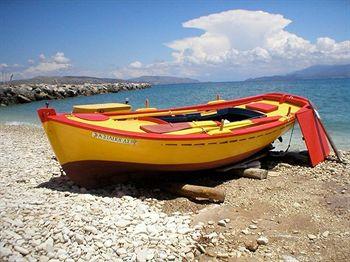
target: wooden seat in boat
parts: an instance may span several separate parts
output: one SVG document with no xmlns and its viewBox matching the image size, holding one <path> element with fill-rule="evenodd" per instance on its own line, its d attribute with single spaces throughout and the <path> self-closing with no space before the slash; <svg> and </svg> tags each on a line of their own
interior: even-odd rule
<svg viewBox="0 0 350 262">
<path fill-rule="evenodd" d="M 278 108 L 278 106 L 277 105 L 273 105 L 260 102 L 255 102 L 253 103 L 247 104 L 246 107 L 247 109 L 256 110 L 265 113 L 269 113 L 277 110 Z"/>
</svg>

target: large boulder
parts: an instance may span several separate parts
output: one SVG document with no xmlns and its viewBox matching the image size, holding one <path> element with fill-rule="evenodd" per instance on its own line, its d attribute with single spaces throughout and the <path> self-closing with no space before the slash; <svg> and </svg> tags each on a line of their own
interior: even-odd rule
<svg viewBox="0 0 350 262">
<path fill-rule="evenodd" d="M 27 103 L 31 102 L 33 101 L 29 98 L 21 94 L 20 93 L 17 97 L 18 103 L 22 103 L 20 104 Z"/>
<path fill-rule="evenodd" d="M 36 93 L 34 94 L 35 100 L 36 100 L 38 101 L 51 99 L 49 95 L 41 91 L 42 92 Z"/>
</svg>

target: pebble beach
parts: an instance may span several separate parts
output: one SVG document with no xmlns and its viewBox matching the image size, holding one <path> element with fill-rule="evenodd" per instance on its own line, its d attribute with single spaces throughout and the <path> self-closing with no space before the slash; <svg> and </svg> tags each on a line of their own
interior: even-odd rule
<svg viewBox="0 0 350 262">
<path fill-rule="evenodd" d="M 42 129 L 35 126 L 13 125 L 0 125 L 0 227 L 0 261 L 227 261 L 347 261 L 350 256 L 350 178 L 349 167 L 350 153 L 342 151 L 345 163 L 337 163 L 333 157 L 313 169 L 300 162 L 271 160 L 265 163 L 270 171 L 266 180 L 230 177 L 204 177 L 194 182 L 226 190 L 226 200 L 223 204 L 195 201 L 165 193 L 156 187 L 149 188 L 131 184 L 119 184 L 100 189 L 88 190 L 74 184 L 61 171 Z"/>
</svg>

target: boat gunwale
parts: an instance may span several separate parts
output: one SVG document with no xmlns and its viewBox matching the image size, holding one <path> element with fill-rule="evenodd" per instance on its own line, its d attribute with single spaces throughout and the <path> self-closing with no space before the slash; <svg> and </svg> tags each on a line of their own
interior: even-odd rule
<svg viewBox="0 0 350 262">
<path fill-rule="evenodd" d="M 60 113 L 55 115 L 51 115 L 47 117 L 47 121 L 52 121 L 87 130 L 126 137 L 130 138 L 150 140 L 169 140 L 173 141 L 192 140 L 208 140 L 233 137 L 243 135 L 255 133 L 283 126 L 287 126 L 295 121 L 295 115 L 293 115 L 286 121 L 276 121 L 256 126 L 248 127 L 231 131 L 230 133 L 210 135 L 208 134 L 196 134 L 180 135 L 162 134 L 142 133 L 109 128 L 79 122 L 66 118 L 67 113 Z M 260 99 L 271 99 L 271 100 L 287 102 L 298 106 L 301 108 L 297 111 L 310 105 L 310 102 L 305 98 L 289 94 L 281 93 L 269 93 L 267 94 L 258 95 L 235 100 L 226 101 L 219 104 L 211 105 L 209 104 L 186 107 L 181 107 L 177 108 L 160 110 L 155 112 L 161 112 L 192 109 L 208 110 L 220 108 L 222 106 L 231 106 L 256 101 Z M 124 115 L 136 115 L 140 112 L 130 112 Z"/>
</svg>

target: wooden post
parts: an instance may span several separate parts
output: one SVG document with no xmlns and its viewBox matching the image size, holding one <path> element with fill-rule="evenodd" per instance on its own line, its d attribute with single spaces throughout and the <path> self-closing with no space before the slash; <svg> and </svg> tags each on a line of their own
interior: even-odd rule
<svg viewBox="0 0 350 262">
<path fill-rule="evenodd" d="M 257 179 L 261 179 L 259 180 L 266 179 L 267 177 L 268 171 L 264 169 L 254 168 L 250 168 L 242 170 L 238 170 L 235 172 L 239 175 L 243 177 Z"/>
<path fill-rule="evenodd" d="M 220 131 L 222 131 L 224 127 L 224 123 L 225 121 L 223 118 L 221 121 L 220 127 Z"/>
<path fill-rule="evenodd" d="M 217 189 L 209 187 L 194 185 L 178 183 L 169 183 L 164 185 L 164 189 L 169 192 L 183 196 L 195 199 L 200 198 L 211 200 L 215 200 L 219 202 L 224 202 L 225 198 L 225 192 L 222 190 Z"/>
<path fill-rule="evenodd" d="M 258 179 L 262 180 L 267 178 L 268 171 L 264 169 L 258 168 L 242 168 L 236 169 L 234 166 L 232 169 L 232 167 L 228 169 L 221 169 L 217 171 L 222 172 L 226 172 L 226 173 L 238 176 L 249 178 Z M 246 165 L 249 166 L 249 164 Z"/>
<path fill-rule="evenodd" d="M 241 169 L 256 168 L 261 168 L 261 162 L 257 160 L 256 160 L 249 162 L 245 162 L 237 164 L 230 166 L 224 167 L 216 170 L 219 172 L 227 172 L 233 170 Z"/>
<path fill-rule="evenodd" d="M 321 120 L 318 116 L 317 113 L 316 115 L 323 130 L 327 138 L 330 143 L 333 150 L 340 163 L 344 163 L 343 162 L 341 155 L 336 146 L 332 138 L 324 126 L 322 121 Z"/>
</svg>

